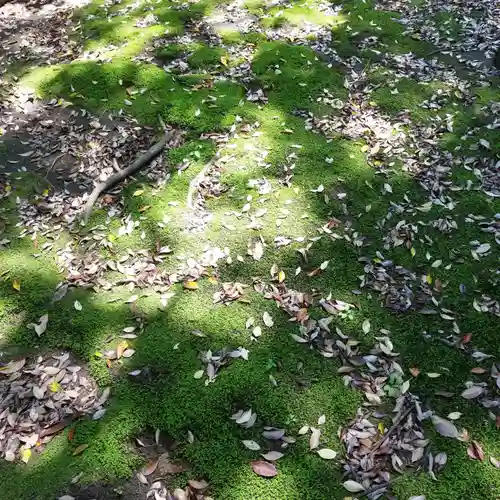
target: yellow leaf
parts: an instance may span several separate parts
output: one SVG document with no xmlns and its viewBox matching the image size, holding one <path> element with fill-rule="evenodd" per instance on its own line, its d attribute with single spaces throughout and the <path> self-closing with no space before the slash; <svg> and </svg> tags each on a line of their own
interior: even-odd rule
<svg viewBox="0 0 500 500">
<path fill-rule="evenodd" d="M 411 253 L 412 257 L 415 257 L 416 253 L 416 251 L 414 247 L 411 248 Z"/>
<path fill-rule="evenodd" d="M 286 276 L 285 275 L 284 271 L 280 270 L 278 274 L 278 279 L 279 283 L 282 283 L 285 279 Z"/>
<path fill-rule="evenodd" d="M 103 354 L 101 352 L 97 351 L 94 354 L 94 356 L 97 358 L 102 358 L 103 356 Z"/>
<path fill-rule="evenodd" d="M 49 194 L 49 190 L 47 189 L 45 189 L 42 194 L 44 197 L 48 196 Z"/>
<path fill-rule="evenodd" d="M 21 458 L 24 463 L 28 463 L 32 455 L 31 449 L 24 449 L 22 452 Z"/>
<path fill-rule="evenodd" d="M 144 192 L 144 190 L 142 189 L 138 189 L 140 190 L 136 190 L 133 194 L 134 198 L 135 197 L 141 196 Z"/>
<path fill-rule="evenodd" d="M 87 444 L 83 444 L 79 446 L 74 450 L 73 455 L 74 456 L 80 455 L 89 445 Z"/>
<path fill-rule="evenodd" d="M 183 285 L 185 289 L 191 290 L 195 290 L 198 289 L 198 285 L 197 282 L 193 281 L 185 281 Z"/>
<path fill-rule="evenodd" d="M 426 277 L 426 280 L 429 285 L 432 284 L 432 277 L 429 273 Z"/>
<path fill-rule="evenodd" d="M 21 284 L 19 280 L 18 279 L 14 279 L 12 283 L 12 286 L 15 290 L 20 291 L 21 287 Z"/>
<path fill-rule="evenodd" d="M 378 430 L 380 434 L 384 434 L 385 428 L 384 429 L 384 425 L 381 421 L 378 425 Z"/>
<path fill-rule="evenodd" d="M 225 66 L 227 66 L 228 60 L 227 56 L 221 56 L 220 59 L 221 63 Z"/>
<path fill-rule="evenodd" d="M 55 392 L 59 392 L 61 389 L 61 387 L 59 383 L 54 381 L 55 382 L 50 383 L 49 386 L 50 391 Z"/>
<path fill-rule="evenodd" d="M 139 212 L 142 213 L 150 209 L 151 207 L 151 205 L 147 205 L 139 208 Z"/>
<path fill-rule="evenodd" d="M 217 284 L 218 282 L 216 278 L 212 276 L 210 276 L 209 278 L 208 276 L 208 281 L 212 284 Z"/>
</svg>

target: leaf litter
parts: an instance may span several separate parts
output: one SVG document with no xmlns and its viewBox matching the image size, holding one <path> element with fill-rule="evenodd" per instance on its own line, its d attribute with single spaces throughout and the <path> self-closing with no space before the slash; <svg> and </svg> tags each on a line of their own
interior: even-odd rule
<svg viewBox="0 0 500 500">
<path fill-rule="evenodd" d="M 293 334 L 293 339 L 317 349 L 326 358 L 339 357 L 345 362 L 342 373 L 345 383 L 363 390 L 370 405 L 377 406 L 390 388 L 384 379 L 394 376 L 400 383 L 395 393 L 400 392 L 394 413 L 398 427 L 383 435 L 388 437 L 375 451 L 378 458 L 380 448 L 391 445 L 396 451 L 390 465 L 397 471 L 409 461 L 419 463 L 421 453 L 427 458 L 427 470 L 433 474 L 437 471 L 436 465 L 444 465 L 441 453 L 430 460 L 419 422 L 430 417 L 438 433 L 457 438 L 460 434 L 454 423 L 422 410 L 419 400 L 409 393 L 409 384 L 404 380 L 388 335 L 379 337 L 371 352 L 365 354 L 359 351 L 355 340 L 338 331 L 331 337 L 331 318 L 310 320 L 307 312 L 313 301 L 305 294 L 277 289 L 275 301 L 298 323 L 300 335 Z M 423 314 L 439 314 L 445 321 L 454 321 L 454 315 L 439 309 L 440 295 L 439 287 L 431 286 L 428 277 L 424 278 L 382 257 L 377 259 L 361 258 L 364 269 L 360 287 L 376 292 L 384 306 L 395 313 L 416 310 Z M 369 88 L 362 73 L 358 76 L 354 70 L 346 79 L 349 96 L 348 103 L 331 103 L 341 113 L 338 119 L 306 116 L 307 127 L 328 134 L 342 129 L 342 135 L 356 139 L 367 134 L 369 157 L 376 157 L 380 150 L 389 150 L 400 147 L 406 140 L 401 133 L 387 134 L 387 130 L 399 130 L 367 104 Z M 437 151 L 432 137 L 438 132 L 432 127 L 426 131 L 407 123 L 410 149 L 426 152 L 431 164 L 423 166 L 410 155 L 400 151 L 408 170 L 415 172 L 417 163 L 419 180 L 429 193 L 430 201 L 416 210 L 429 212 L 435 202 L 441 202 L 448 189 L 446 175 L 450 169 L 448 159 Z M 139 287 L 185 282 L 195 283 L 207 270 L 200 262 L 188 263 L 175 274 L 167 277 L 158 269 L 156 260 L 161 260 L 163 253 L 152 255 L 135 254 L 128 263 L 133 270 L 128 283 Z M 71 248 L 59 252 L 60 261 L 67 267 L 70 283 L 80 286 L 98 285 L 106 289 L 112 286 L 104 277 L 105 266 L 119 268 L 117 260 L 110 265 L 101 261 L 97 252 L 92 253 L 95 238 L 101 245 L 105 241 L 101 228 L 92 231 L 92 237 L 81 242 L 91 251 L 89 258 L 75 266 L 76 257 Z M 461 62 L 480 74 L 488 74 L 488 69 L 463 57 L 453 38 L 436 36 L 435 31 L 425 29 L 429 24 L 420 11 L 395 0 L 387 6 L 402 13 L 400 21 L 408 31 L 457 56 Z M 426 78 L 427 74 L 440 75 L 445 71 L 438 63 L 417 59 L 412 55 L 383 55 L 381 57 L 406 74 Z M 493 198 L 499 194 L 494 164 L 474 157 L 470 163 L 480 189 Z M 334 60 L 340 59 L 330 46 L 331 32 L 319 29 L 314 41 L 304 36 L 309 28 L 300 26 L 293 35 L 297 44 L 308 44 Z M 412 244 L 418 231 L 412 224 L 401 221 L 387 232 L 384 249 Z M 477 30 L 472 16 L 461 15 L 460 23 L 466 34 L 465 43 L 468 48 L 476 47 L 479 36 L 494 40 L 489 22 Z M 26 227 L 23 237 L 35 234 L 51 219 L 34 213 L 22 202 L 20 208 Z M 476 400 L 488 408 L 497 408 L 486 386 L 471 383 L 461 395 L 466 399 Z M 212 381 L 227 357 L 209 351 L 201 355 L 206 366 L 207 380 Z M 227 303 L 242 298 L 244 285 L 228 284 L 213 298 L 217 302 Z M 48 209 L 57 211 L 71 221 L 75 211 L 73 206 L 67 206 L 68 199 L 48 196 Z M 323 301 L 323 308 L 333 316 L 340 316 L 355 307 L 329 298 Z M 500 315 L 498 301 L 484 296 L 474 300 L 474 307 L 480 311 Z M 249 245 L 249 255 L 256 261 L 263 257 L 265 244 L 262 238 L 253 238 Z M 490 251 L 490 244 L 478 242 L 471 245 L 471 257 L 480 259 Z M 360 477 L 361 483 L 351 480 L 344 482 L 344 488 L 353 493 L 367 491 L 366 478 Z M 366 241 L 347 226 L 343 238 L 361 249 Z M 456 222 L 444 219 L 434 221 L 436 228 L 444 232 L 456 229 Z M 265 103 L 267 99 L 261 89 L 248 93 L 247 99 Z M 125 235 L 136 229 L 136 223 L 126 216 L 122 225 Z M 271 32 L 273 37 L 291 36 L 284 26 Z M 459 9 L 460 14 L 469 13 L 473 7 L 462 5 L 458 7 L 449 4 L 451 10 Z M 255 183 L 263 194 L 270 190 L 266 179 Z M 110 169 L 110 151 L 106 149 L 100 159 Z M 436 258 L 429 267 L 440 269 L 448 263 Z M 383 187 L 384 194 L 394 195 L 393 187 L 386 181 Z M 440 12 L 441 2 L 431 2 L 428 10 Z M 314 276 L 328 267 L 328 261 L 309 273 Z M 362 420 L 362 428 L 357 430 L 371 434 L 372 427 Z M 476 350 L 471 355 L 479 361 L 489 356 Z M 326 188 L 322 185 L 312 191 L 327 197 Z M 485 150 L 491 147 L 489 142 L 482 138 L 477 141 Z M 364 321 L 362 329 L 365 334 L 371 330 L 369 319 Z M 198 188 L 198 194 L 213 191 L 214 186 Z M 378 484 L 383 484 L 387 477 L 382 467 Z M 155 20 L 143 18 L 138 25 L 146 26 Z M 283 180 L 288 186 L 292 175 L 287 170 Z M 481 41 L 479 49 L 489 51 L 488 42 Z M 120 207 L 111 206 L 110 214 L 120 214 Z M 258 219 L 266 214 L 264 209 L 253 213 Z M 105 127 L 93 127 L 101 132 L 110 133 Z M 369 447 L 362 440 L 358 433 L 360 447 Z M 319 430 L 311 428 L 311 436 L 320 434 Z M 123 348 L 118 357 L 124 356 L 129 348 Z M 246 423 L 256 414 L 251 411 Z M 461 91 L 462 83 L 454 81 Z M 362 472 L 349 472 L 362 477 Z M 498 373 L 490 377 L 498 381 Z M 37 325 L 31 324 L 38 335 Z M 34 222 L 35 230 L 28 228 Z M 55 291 L 63 290 L 67 283 Z M 97 162 L 90 165 L 93 171 Z M 127 150 L 127 143 L 120 148 Z M 34 150 L 24 154 L 31 156 Z M 382 226 L 390 221 L 384 219 Z M 381 487 L 372 497 L 380 493 Z"/>
<path fill-rule="evenodd" d="M 93 414 L 93 418 L 102 418 L 105 411 L 103 407 L 109 395 L 109 387 L 100 394 L 96 384 L 83 365 L 78 363 L 69 353 L 61 352 L 49 355 L 26 358 L 10 362 L 0 368 L 0 388 L 2 395 L 0 409 L 0 421 L 4 427 L 0 440 L 0 452 L 7 461 L 14 461 L 26 457 L 27 449 L 40 453 L 46 444 L 73 421 L 86 415 Z M 73 451 L 82 453 L 83 449 Z"/>
</svg>

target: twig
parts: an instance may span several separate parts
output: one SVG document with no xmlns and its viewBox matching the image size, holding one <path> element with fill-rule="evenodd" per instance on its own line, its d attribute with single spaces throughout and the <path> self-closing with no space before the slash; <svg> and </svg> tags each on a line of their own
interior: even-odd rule
<svg viewBox="0 0 500 500">
<path fill-rule="evenodd" d="M 148 164 L 163 150 L 173 133 L 169 129 L 168 131 L 160 117 L 159 118 L 160 122 L 164 130 L 163 137 L 142 155 L 131 165 L 113 174 L 104 181 L 96 186 L 87 200 L 84 210 L 84 223 L 87 223 L 95 203 L 101 194 L 125 179 L 139 170 L 144 166 Z"/>
<path fill-rule="evenodd" d="M 371 458 L 379 448 L 385 443 L 392 433 L 396 430 L 399 425 L 414 409 L 414 408 L 411 404 L 396 421 L 391 427 L 388 432 L 384 435 L 382 439 L 378 441 L 372 449 L 370 453 Z"/>
<path fill-rule="evenodd" d="M 53 161 L 51 165 L 48 169 L 44 177 L 44 180 L 47 180 L 48 175 L 54 167 L 58 160 L 62 158 L 67 153 L 63 153 L 59 155 L 53 160 Z"/>
</svg>

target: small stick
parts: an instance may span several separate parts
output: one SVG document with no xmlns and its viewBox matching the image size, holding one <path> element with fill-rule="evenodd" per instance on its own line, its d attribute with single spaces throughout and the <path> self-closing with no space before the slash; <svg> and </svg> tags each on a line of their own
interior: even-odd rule
<svg viewBox="0 0 500 500">
<path fill-rule="evenodd" d="M 95 203 L 101 194 L 133 174 L 149 163 L 163 150 L 173 133 L 169 130 L 167 130 L 160 116 L 159 119 L 164 130 L 164 134 L 162 138 L 150 148 L 131 165 L 113 174 L 104 181 L 96 186 L 87 200 L 84 210 L 84 223 L 87 223 Z"/>
<path fill-rule="evenodd" d="M 371 458 L 377 450 L 385 443 L 390 436 L 396 429 L 403 420 L 414 410 L 414 406 L 409 406 L 405 411 L 396 421 L 391 427 L 388 432 L 384 435 L 382 439 L 377 442 L 370 453 Z"/>
<path fill-rule="evenodd" d="M 63 154 L 58 155 L 53 161 L 51 165 L 47 171 L 45 175 L 44 180 L 47 180 L 48 175 L 54 167 L 58 160 L 62 158 L 66 153 L 61 153 Z"/>
</svg>

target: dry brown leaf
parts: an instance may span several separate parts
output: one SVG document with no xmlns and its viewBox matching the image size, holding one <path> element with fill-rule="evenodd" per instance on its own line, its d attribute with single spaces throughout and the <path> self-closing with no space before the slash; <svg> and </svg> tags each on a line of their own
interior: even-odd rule
<svg viewBox="0 0 500 500">
<path fill-rule="evenodd" d="M 159 461 L 160 460 L 156 459 L 149 462 L 146 467 L 142 470 L 142 474 L 145 476 L 148 476 L 154 473 L 158 467 Z"/>
<path fill-rule="evenodd" d="M 198 491 L 202 491 L 209 487 L 209 483 L 204 480 L 189 480 L 188 483 L 191 488 Z"/>
<path fill-rule="evenodd" d="M 473 459 L 484 461 L 485 456 L 481 444 L 474 440 L 472 440 L 467 450 L 468 455 Z"/>
<path fill-rule="evenodd" d="M 278 473 L 275 465 L 269 462 L 263 461 L 252 461 L 251 464 L 253 471 L 258 475 L 262 477 L 275 477 Z"/>
</svg>

